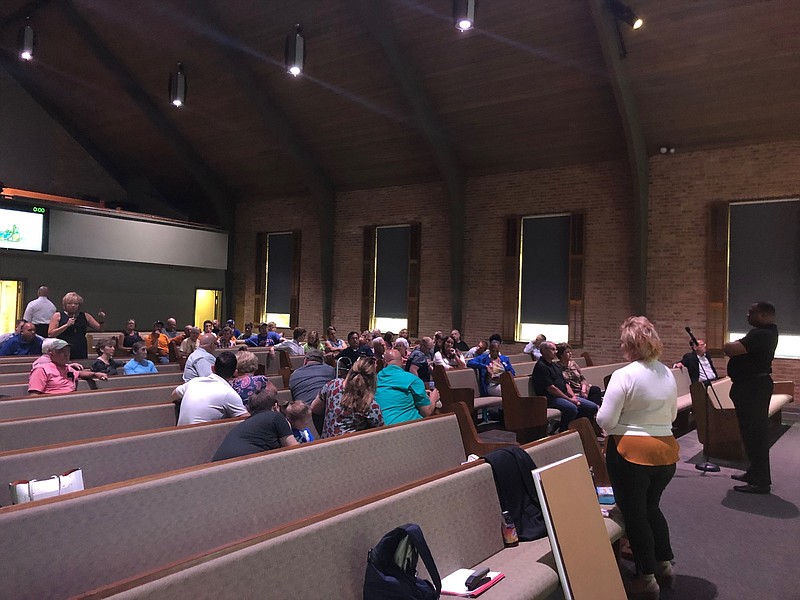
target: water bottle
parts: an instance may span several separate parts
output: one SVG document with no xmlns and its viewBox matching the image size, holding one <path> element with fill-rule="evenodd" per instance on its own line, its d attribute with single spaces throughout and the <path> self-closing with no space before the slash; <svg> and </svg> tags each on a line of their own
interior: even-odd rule
<svg viewBox="0 0 800 600">
<path fill-rule="evenodd" d="M 519 540 L 515 524 L 508 511 L 502 511 L 503 522 L 502 529 L 504 544 L 507 547 L 513 547 L 518 546 Z"/>
</svg>

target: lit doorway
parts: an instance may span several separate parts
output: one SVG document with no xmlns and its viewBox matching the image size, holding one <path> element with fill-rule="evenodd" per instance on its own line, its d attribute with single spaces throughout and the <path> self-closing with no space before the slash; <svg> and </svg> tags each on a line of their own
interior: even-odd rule
<svg viewBox="0 0 800 600">
<path fill-rule="evenodd" d="M 20 280 L 0 280 L 0 332 L 3 333 L 13 332 L 16 320 L 22 316 L 23 310 L 22 302 L 24 295 L 24 282 Z"/>
<path fill-rule="evenodd" d="M 194 320 L 195 325 L 202 329 L 202 325 L 205 320 L 221 320 L 222 294 L 222 290 L 206 289 L 196 289 Z"/>
</svg>

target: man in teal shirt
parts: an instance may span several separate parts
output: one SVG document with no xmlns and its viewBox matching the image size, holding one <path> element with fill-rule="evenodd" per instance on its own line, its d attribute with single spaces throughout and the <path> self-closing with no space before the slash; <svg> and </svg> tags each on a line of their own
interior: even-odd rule
<svg viewBox="0 0 800 600">
<path fill-rule="evenodd" d="M 391 349 L 384 352 L 385 367 L 378 373 L 375 399 L 380 407 L 386 425 L 395 424 L 418 419 L 432 414 L 435 408 L 427 396 L 424 384 L 420 378 L 415 375 L 404 370 L 402 357 L 397 350 Z"/>
</svg>

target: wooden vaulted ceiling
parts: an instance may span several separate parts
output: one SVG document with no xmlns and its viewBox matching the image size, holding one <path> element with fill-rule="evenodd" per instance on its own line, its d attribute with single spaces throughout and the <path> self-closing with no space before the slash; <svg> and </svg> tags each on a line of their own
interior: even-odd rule
<svg viewBox="0 0 800 600">
<path fill-rule="evenodd" d="M 450 0 L 294 0 L 287 2 L 200 0 L 5 0 L 0 8 L 0 63 L 122 182 L 144 177 L 167 201 L 186 211 L 200 207 L 199 220 L 218 221 L 215 215 L 239 199 L 268 199 L 315 190 L 317 198 L 343 190 L 390 186 L 471 176 L 626 158 L 628 141 L 590 5 L 601 0 L 478 0 L 477 30 L 461 34 L 452 25 Z M 628 4 L 646 20 L 641 31 L 619 28 L 628 54 L 622 63 L 641 121 L 640 132 L 651 155 L 665 144 L 684 151 L 800 137 L 800 11 L 793 0 L 629 0 Z M 283 40 L 297 22 L 304 27 L 308 52 L 304 76 L 288 77 L 283 66 Z M 16 36 L 26 10 L 39 39 L 33 64 L 16 62 Z M 188 77 L 187 105 L 177 110 L 167 102 L 167 79 L 180 60 Z"/>
</svg>

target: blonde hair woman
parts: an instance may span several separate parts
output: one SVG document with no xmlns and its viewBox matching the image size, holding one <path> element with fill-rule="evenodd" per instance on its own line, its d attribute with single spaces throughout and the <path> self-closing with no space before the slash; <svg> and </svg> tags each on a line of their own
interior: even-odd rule
<svg viewBox="0 0 800 600">
<path fill-rule="evenodd" d="M 596 417 L 597 423 L 607 431 L 606 461 L 617 504 L 622 513 L 637 569 L 638 578 L 626 583 L 629 598 L 658 600 L 661 587 L 674 588 L 675 576 L 671 562 L 673 558 L 668 525 L 659 507 L 661 495 L 675 473 L 680 450 L 670 428 L 677 414 L 677 388 L 675 380 L 668 368 L 658 361 L 663 345 L 652 323 L 645 316 L 627 318 L 621 327 L 621 348 L 626 359 L 633 362 L 612 374 L 602 404 Z"/>
<path fill-rule="evenodd" d="M 48 337 L 64 339 L 71 347 L 71 359 L 84 359 L 88 357 L 88 350 L 86 336 L 87 330 L 99 331 L 105 319 L 105 313 L 99 312 L 97 321 L 91 314 L 80 311 L 84 299 L 75 292 L 68 292 L 62 299 L 63 310 L 53 315 L 49 323 Z"/>
<path fill-rule="evenodd" d="M 346 433 L 384 425 L 380 407 L 375 400 L 376 380 L 376 360 L 372 357 L 363 357 L 356 361 L 345 379 L 338 378 L 326 383 L 312 403 L 311 407 L 312 413 L 325 415 L 323 429 L 321 433 L 322 438 L 337 436 Z"/>
</svg>

